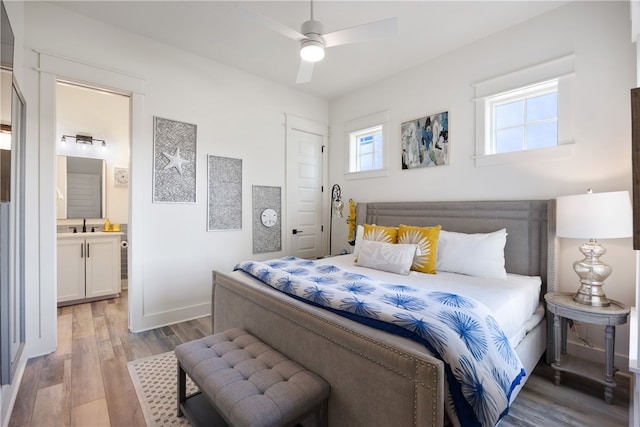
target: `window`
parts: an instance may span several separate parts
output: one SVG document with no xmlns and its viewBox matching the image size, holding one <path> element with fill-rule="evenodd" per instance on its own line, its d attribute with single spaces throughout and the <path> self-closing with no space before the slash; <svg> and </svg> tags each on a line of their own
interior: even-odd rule
<svg viewBox="0 0 640 427">
<path fill-rule="evenodd" d="M 351 132 L 349 137 L 350 143 L 350 161 L 349 172 L 360 172 L 383 169 L 383 144 L 382 125 L 378 125 L 367 129 Z"/>
<path fill-rule="evenodd" d="M 388 173 L 386 169 L 387 165 L 387 147 L 385 146 L 387 125 L 389 115 L 388 111 L 384 111 L 353 120 L 346 123 L 344 128 L 345 134 L 345 179 L 359 179 L 386 176 Z"/>
<path fill-rule="evenodd" d="M 571 126 L 571 106 L 573 95 L 572 85 L 575 72 L 575 55 L 568 55 L 523 68 L 474 84 L 475 98 L 476 122 L 475 143 L 476 147 L 475 166 L 489 166 L 522 162 L 536 162 L 550 159 L 565 158 L 571 155 L 574 147 Z"/>
<path fill-rule="evenodd" d="M 486 128 L 488 134 L 485 138 L 489 145 L 486 150 L 487 154 L 495 154 L 557 146 L 558 142 L 558 80 L 535 85 L 486 98 L 485 111 L 489 111 L 488 118 L 489 122 Z"/>
</svg>

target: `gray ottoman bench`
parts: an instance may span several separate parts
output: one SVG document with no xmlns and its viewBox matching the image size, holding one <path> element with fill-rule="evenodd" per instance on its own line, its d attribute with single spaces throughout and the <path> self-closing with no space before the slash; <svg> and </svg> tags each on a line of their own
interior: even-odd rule
<svg viewBox="0 0 640 427">
<path fill-rule="evenodd" d="M 315 424 L 325 426 L 327 422 L 327 401 L 330 391 L 330 385 L 320 377 L 287 358 L 242 329 L 231 329 L 226 331 L 179 345 L 175 349 L 178 371 L 178 416 L 186 415 L 193 425 L 214 425 L 216 417 L 224 425 L 249 427 L 284 426 L 295 425 L 315 413 Z M 186 374 L 198 387 L 201 393 L 186 397 Z"/>
</svg>

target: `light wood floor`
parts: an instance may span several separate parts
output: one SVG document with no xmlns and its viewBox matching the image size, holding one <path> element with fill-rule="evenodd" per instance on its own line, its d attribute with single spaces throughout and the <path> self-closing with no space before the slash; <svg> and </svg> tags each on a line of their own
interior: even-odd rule
<svg viewBox="0 0 640 427">
<path fill-rule="evenodd" d="M 129 333 L 127 319 L 127 294 L 125 290 L 120 298 L 58 308 L 58 350 L 51 354 L 29 360 L 22 380 L 13 412 L 9 423 L 10 427 L 63 426 L 99 427 L 104 426 L 145 426 L 144 417 L 128 372 L 126 362 L 170 351 L 178 344 L 209 335 L 211 330 L 209 317 L 160 328 L 141 333 Z"/>
<path fill-rule="evenodd" d="M 135 334 L 127 331 L 127 295 L 125 291 L 121 298 L 58 308 L 58 348 L 55 353 L 29 360 L 24 374 L 10 422 L 9 427 L 66 426 L 98 427 L 105 426 L 144 426 L 144 419 L 127 368 L 126 362 L 172 350 L 178 344 L 211 334 L 209 317 Z M 507 416 L 498 426 L 503 427 L 553 427 L 559 426 L 628 427 L 629 395 L 628 386 L 619 385 L 612 405 L 604 404 L 602 388 L 571 377 L 563 378 L 563 385 L 556 387 L 551 379 L 551 369 L 541 362 L 527 382 Z"/>
</svg>

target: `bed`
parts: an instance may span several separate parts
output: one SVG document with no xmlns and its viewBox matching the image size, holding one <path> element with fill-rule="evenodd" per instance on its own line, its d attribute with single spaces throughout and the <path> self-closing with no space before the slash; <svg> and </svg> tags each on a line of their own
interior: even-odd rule
<svg viewBox="0 0 640 427">
<path fill-rule="evenodd" d="M 329 426 L 384 426 L 391 425 L 440 426 L 457 422 L 456 418 L 447 416 L 445 409 L 448 405 L 447 376 L 444 362 L 433 356 L 417 341 L 366 325 L 291 297 L 265 284 L 242 271 L 229 273 L 213 272 L 212 326 L 214 333 L 233 327 L 241 327 L 326 379 L 332 385 L 329 406 Z M 488 233 L 504 228 L 508 232 L 504 252 L 506 271 L 512 275 L 539 277 L 541 284 L 535 296 L 540 301 L 545 292 L 555 290 L 554 257 L 554 201 L 528 201 L 428 202 L 358 203 L 356 222 L 392 226 L 407 224 L 423 227 L 440 225 L 443 230 L 462 233 Z M 547 348 L 548 322 L 542 320 L 544 309 L 533 305 L 537 321 L 513 339 L 514 349 L 526 372 L 531 372 Z M 356 271 L 369 269 L 353 266 L 353 255 L 315 260 L 322 265 L 336 265 Z M 511 402 L 523 384 L 524 380 L 513 391 Z M 492 298 L 484 295 L 484 303 L 492 305 Z M 438 280 L 445 280 L 448 273 L 438 273 Z"/>
</svg>

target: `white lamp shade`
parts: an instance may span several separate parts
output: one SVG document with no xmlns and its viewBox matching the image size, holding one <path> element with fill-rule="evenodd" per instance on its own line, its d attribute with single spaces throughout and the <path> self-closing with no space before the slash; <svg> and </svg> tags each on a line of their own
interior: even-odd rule
<svg viewBox="0 0 640 427">
<path fill-rule="evenodd" d="M 628 191 L 620 191 L 616 192 L 594 193 L 557 197 L 556 202 L 557 215 L 556 220 L 556 233 L 558 237 L 596 239 L 606 239 L 631 237 L 633 232 L 631 203 Z"/>
</svg>

